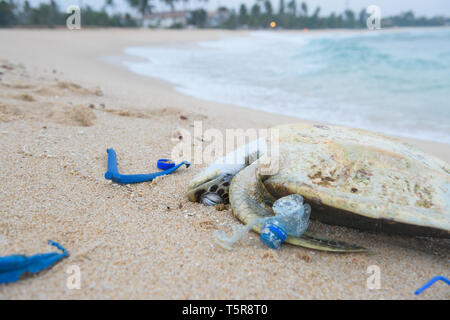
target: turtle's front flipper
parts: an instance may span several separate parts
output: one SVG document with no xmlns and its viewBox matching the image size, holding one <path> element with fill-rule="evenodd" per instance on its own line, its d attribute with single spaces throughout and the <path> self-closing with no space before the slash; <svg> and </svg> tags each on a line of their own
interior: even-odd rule
<svg viewBox="0 0 450 320">
<path fill-rule="evenodd" d="M 230 200 L 233 213 L 240 221 L 247 225 L 256 219 L 260 219 L 273 215 L 273 212 L 267 208 L 267 190 L 263 189 L 257 171 L 258 161 L 239 172 L 233 179 L 230 189 Z M 292 237 L 288 237 L 286 242 L 295 245 L 311 249 L 332 252 L 359 252 L 366 251 L 365 248 L 343 242 L 326 239 L 306 231 L 301 238 Z M 262 226 L 261 224 L 255 224 L 251 229 L 260 234 Z M 273 198 L 269 198 L 269 203 L 273 201 Z"/>
<path fill-rule="evenodd" d="M 310 232 L 305 232 L 300 238 L 292 237 L 288 237 L 286 242 L 291 244 L 301 246 L 306 248 L 324 251 L 335 252 L 363 252 L 368 250 L 363 247 L 351 244 L 345 242 L 332 240 L 321 237 Z"/>
</svg>

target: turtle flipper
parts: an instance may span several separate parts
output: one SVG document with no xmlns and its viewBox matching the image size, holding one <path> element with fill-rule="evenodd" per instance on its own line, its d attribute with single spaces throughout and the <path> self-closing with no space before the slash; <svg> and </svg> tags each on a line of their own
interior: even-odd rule
<svg viewBox="0 0 450 320">
<path fill-rule="evenodd" d="M 345 242 L 332 240 L 321 237 L 310 232 L 307 232 L 299 238 L 295 237 L 287 237 L 289 238 L 285 241 L 290 244 L 312 249 L 323 251 L 334 252 L 341 252 L 345 253 L 356 252 L 364 252 L 368 250 L 363 247 L 351 244 Z"/>
<path fill-rule="evenodd" d="M 270 203 L 274 200 L 268 197 L 267 192 L 261 183 L 258 175 L 256 172 L 257 164 L 254 163 L 243 170 L 234 177 L 230 189 L 231 206 L 234 214 L 240 221 L 247 225 L 258 219 L 264 218 L 273 215 L 273 211 L 265 206 L 266 200 Z M 362 252 L 367 250 L 365 248 L 355 245 L 320 237 L 310 232 L 306 232 L 300 238 L 294 237 L 288 237 L 286 242 L 295 245 L 307 248 L 312 249 L 330 252 Z M 260 234 L 262 226 L 261 224 L 255 224 L 251 229 Z"/>
<path fill-rule="evenodd" d="M 285 242 L 294 245 L 310 249 L 318 250 L 319 251 L 348 253 L 357 252 L 364 252 L 368 250 L 363 247 L 345 242 L 328 239 L 307 231 L 300 238 L 296 237 L 289 236 Z M 256 225 L 251 229 L 257 233 L 261 233 L 261 225 Z"/>
</svg>

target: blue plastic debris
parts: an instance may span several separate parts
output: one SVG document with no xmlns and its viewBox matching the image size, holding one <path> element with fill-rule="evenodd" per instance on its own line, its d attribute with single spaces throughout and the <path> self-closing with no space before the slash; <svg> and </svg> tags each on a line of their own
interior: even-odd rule
<svg viewBox="0 0 450 320">
<path fill-rule="evenodd" d="M 449 285 L 450 285 L 450 280 L 442 276 L 435 276 L 423 286 L 416 291 L 415 292 L 414 294 L 417 295 L 421 294 L 424 291 L 434 284 L 436 282 L 440 280 L 443 281 Z"/>
<path fill-rule="evenodd" d="M 286 240 L 288 236 L 301 237 L 308 227 L 311 211 L 311 207 L 307 204 L 303 204 L 303 197 L 294 194 L 278 199 L 274 204 L 272 208 L 276 215 L 265 218 L 261 218 L 253 220 L 245 226 L 233 226 L 233 235 L 229 238 L 224 231 L 215 230 L 214 235 L 216 243 L 226 249 L 231 250 L 234 243 L 238 241 L 255 225 L 260 224 L 263 226 L 261 230 L 260 240 L 267 246 L 273 249 L 279 249 L 282 243 Z"/>
<path fill-rule="evenodd" d="M 24 255 L 12 255 L 4 257 L 0 257 L 0 284 L 15 282 L 19 280 L 20 276 L 26 272 L 37 273 L 48 268 L 63 258 L 68 256 L 68 254 L 64 247 L 53 241 L 49 240 L 49 244 L 58 248 L 63 253 L 58 253 L 56 252 L 52 253 L 38 254 L 28 257 Z"/>
<path fill-rule="evenodd" d="M 279 249 L 282 243 L 285 242 L 288 236 L 284 228 L 270 223 L 268 223 L 263 226 L 261 233 L 260 238 L 263 244 L 272 249 Z"/>
<path fill-rule="evenodd" d="M 265 245 L 273 249 L 279 249 L 282 243 L 287 239 L 288 235 L 296 237 L 301 237 L 308 227 L 311 212 L 311 208 L 309 204 L 304 204 L 303 202 L 304 198 L 299 195 L 293 194 L 295 195 L 290 195 L 277 200 L 274 204 L 272 208 L 275 214 L 276 215 L 266 219 L 261 232 L 260 239 Z"/>
<path fill-rule="evenodd" d="M 175 163 L 172 161 L 168 159 L 159 159 L 157 163 L 157 167 L 162 170 L 167 170 L 172 168 L 175 167 Z"/>
<path fill-rule="evenodd" d="M 116 152 L 112 149 L 107 149 L 108 157 L 108 170 L 105 174 L 105 178 L 114 182 L 122 184 L 132 184 L 146 182 L 151 181 L 157 177 L 166 175 L 170 174 L 174 172 L 183 165 L 186 165 L 187 169 L 190 165 L 190 163 L 185 161 L 169 169 L 157 173 L 145 174 L 127 175 L 123 175 L 118 172 L 117 163 L 117 159 Z"/>
</svg>

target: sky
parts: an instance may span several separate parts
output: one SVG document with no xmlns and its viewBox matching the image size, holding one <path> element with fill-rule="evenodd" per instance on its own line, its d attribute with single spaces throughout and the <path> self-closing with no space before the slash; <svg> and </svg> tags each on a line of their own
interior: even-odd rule
<svg viewBox="0 0 450 320">
<path fill-rule="evenodd" d="M 429 16 L 441 15 L 450 16 L 450 0 L 297 0 L 298 4 L 303 1 L 307 3 L 311 12 L 316 6 L 320 6 L 322 14 L 328 15 L 333 12 L 340 13 L 344 11 L 347 7 L 357 12 L 364 8 L 366 8 L 370 5 L 378 5 L 381 9 L 381 14 L 387 16 L 401 13 L 409 10 L 413 10 L 417 16 Z M 257 0 L 210 0 L 206 5 L 209 10 L 213 10 L 219 6 L 224 6 L 238 8 L 241 3 L 245 3 L 250 6 L 254 4 Z M 55 0 L 59 5 L 62 10 L 72 4 L 80 4 L 84 5 L 88 4 L 97 9 L 102 7 L 106 0 Z M 130 11 L 126 0 L 114 0 L 117 11 Z M 205 7 L 204 2 L 197 0 L 191 0 L 190 9 L 196 8 L 201 6 Z M 34 6 L 42 2 L 48 2 L 48 0 L 29 0 L 32 6 Z M 168 7 L 158 4 L 157 8 L 160 10 L 168 10 Z M 278 8 L 279 0 L 272 0 L 274 7 Z M 285 0 L 286 4 L 290 0 Z M 157 3 L 162 1 L 153 1 Z"/>
</svg>

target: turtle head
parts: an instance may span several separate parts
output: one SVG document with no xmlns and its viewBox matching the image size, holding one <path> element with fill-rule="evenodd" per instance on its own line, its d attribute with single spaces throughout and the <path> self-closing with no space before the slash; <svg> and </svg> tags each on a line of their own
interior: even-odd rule
<svg viewBox="0 0 450 320">
<path fill-rule="evenodd" d="M 220 171 L 213 174 L 206 176 L 202 179 L 194 179 L 189 188 L 187 194 L 189 200 L 193 202 L 199 202 L 205 205 L 209 206 L 213 206 L 221 203 L 225 204 L 229 203 L 229 190 L 231 182 L 233 175 L 229 173 L 220 173 Z"/>
<path fill-rule="evenodd" d="M 229 203 L 229 190 L 231 182 L 234 176 L 251 163 L 257 160 L 263 151 L 260 151 L 259 147 L 265 146 L 265 137 L 239 148 L 235 151 L 228 154 L 215 162 L 194 178 L 189 185 L 187 195 L 190 201 L 195 202 L 199 202 L 210 206 L 222 203 Z"/>
</svg>

